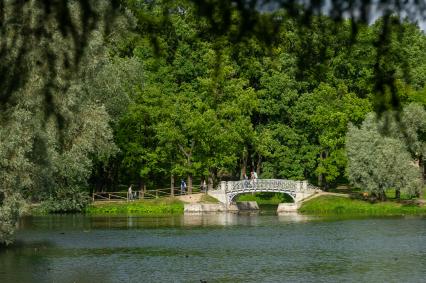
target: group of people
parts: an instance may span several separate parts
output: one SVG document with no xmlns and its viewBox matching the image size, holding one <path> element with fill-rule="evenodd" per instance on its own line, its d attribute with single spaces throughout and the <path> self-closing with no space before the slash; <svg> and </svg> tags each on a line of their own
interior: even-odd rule
<svg viewBox="0 0 426 283">
<path fill-rule="evenodd" d="M 182 195 L 186 193 L 187 186 L 185 181 L 183 180 L 185 179 L 181 179 L 180 190 L 181 188 L 181 193 Z M 207 192 L 207 187 L 206 180 L 204 179 L 202 179 L 200 187 L 200 190 L 203 192 Z"/>
<path fill-rule="evenodd" d="M 251 171 L 250 178 L 250 182 L 248 178 L 248 177 L 245 173 L 243 174 L 244 184 L 244 188 L 248 188 L 250 184 L 253 187 L 257 186 L 256 185 L 256 181 L 258 178 L 257 172 L 255 171 Z"/>
<path fill-rule="evenodd" d="M 128 189 L 128 200 L 130 200 L 137 199 L 138 197 L 138 193 L 137 191 L 133 191 L 132 189 L 132 185 L 130 185 Z"/>
</svg>

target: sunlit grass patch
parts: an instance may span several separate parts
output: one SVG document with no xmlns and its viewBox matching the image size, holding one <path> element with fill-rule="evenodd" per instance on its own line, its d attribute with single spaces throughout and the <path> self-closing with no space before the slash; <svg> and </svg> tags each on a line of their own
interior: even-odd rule
<svg viewBox="0 0 426 283">
<path fill-rule="evenodd" d="M 408 204 L 388 201 L 384 202 L 371 203 L 363 200 L 356 200 L 348 198 L 335 196 L 321 196 L 310 200 L 303 204 L 299 210 L 301 213 L 312 214 L 353 214 L 376 215 L 395 215 L 418 214 L 426 214 L 426 207 L 417 205 L 412 203 Z"/>
<path fill-rule="evenodd" d="M 148 215 L 171 214 L 182 214 L 184 206 L 182 202 L 176 199 L 172 198 L 160 198 L 162 199 L 146 200 L 140 200 L 124 202 L 106 203 L 94 203 L 89 206 L 88 207 L 85 212 L 88 214 L 133 214 Z"/>
<path fill-rule="evenodd" d="M 201 198 L 201 202 L 204 203 L 219 203 L 219 200 L 207 194 L 204 194 Z"/>
</svg>

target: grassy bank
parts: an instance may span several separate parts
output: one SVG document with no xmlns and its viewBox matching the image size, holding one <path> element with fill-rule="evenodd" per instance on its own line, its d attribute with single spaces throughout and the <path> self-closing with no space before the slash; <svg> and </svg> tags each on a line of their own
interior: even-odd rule
<svg viewBox="0 0 426 283">
<path fill-rule="evenodd" d="M 361 215 L 376 215 L 380 216 L 395 215 L 421 215 L 419 214 L 426 215 L 426 206 L 421 206 L 414 204 L 408 204 L 393 202 L 393 201 L 374 203 L 370 203 L 366 201 L 352 199 L 343 197 L 333 196 L 321 196 L 310 200 L 303 204 L 299 211 L 299 212 L 307 214 L 328 215 L 340 215 L 344 214 Z"/>
<path fill-rule="evenodd" d="M 94 215 L 117 214 L 127 214 L 150 215 L 159 215 L 182 214 L 184 207 L 183 202 L 182 202 L 173 198 L 161 198 L 163 199 L 149 200 L 141 200 L 126 202 L 102 203 L 100 202 L 94 203 L 88 206 L 85 211 L 87 214 Z"/>
<path fill-rule="evenodd" d="M 219 203 L 219 200 L 207 194 L 204 194 L 201 198 L 200 203 Z"/>
</svg>

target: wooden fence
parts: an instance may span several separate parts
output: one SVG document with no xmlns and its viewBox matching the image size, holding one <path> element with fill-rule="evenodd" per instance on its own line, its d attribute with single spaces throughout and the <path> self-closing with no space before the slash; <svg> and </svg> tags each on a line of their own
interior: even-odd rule
<svg viewBox="0 0 426 283">
<path fill-rule="evenodd" d="M 142 199 L 154 199 L 162 197 L 168 197 L 172 196 L 170 188 L 163 188 L 165 189 L 160 189 L 141 191 L 132 191 L 131 195 L 128 191 L 112 192 L 92 192 L 92 201 L 128 201 Z M 175 196 L 184 195 L 188 194 L 188 191 L 182 192 L 181 191 L 180 187 L 173 187 L 173 195 Z M 192 188 L 192 193 L 197 193 L 201 191 L 200 188 Z"/>
</svg>

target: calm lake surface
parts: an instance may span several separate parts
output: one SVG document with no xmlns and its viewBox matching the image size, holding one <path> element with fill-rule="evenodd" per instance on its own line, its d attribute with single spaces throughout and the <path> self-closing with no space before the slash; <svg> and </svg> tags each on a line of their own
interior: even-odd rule
<svg viewBox="0 0 426 283">
<path fill-rule="evenodd" d="M 426 282 L 426 218 L 416 217 L 353 219 L 332 219 L 303 216 L 295 214 L 280 215 L 262 214 L 211 214 L 162 217 L 140 217 L 136 216 L 114 217 L 92 217 L 79 215 L 32 217 L 22 219 L 17 235 L 18 243 L 7 251 L 0 251 L 0 282 L 201 282 L 312 282 Z"/>
</svg>

